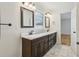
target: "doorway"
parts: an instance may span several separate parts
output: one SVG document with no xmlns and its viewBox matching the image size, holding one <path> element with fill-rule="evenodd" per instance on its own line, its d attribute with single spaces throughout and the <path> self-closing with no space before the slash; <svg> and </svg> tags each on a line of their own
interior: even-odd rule
<svg viewBox="0 0 79 59">
<path fill-rule="evenodd" d="M 70 46 L 71 44 L 71 12 L 66 12 L 68 13 L 62 13 L 61 16 L 61 43 L 62 45 L 66 45 Z"/>
</svg>

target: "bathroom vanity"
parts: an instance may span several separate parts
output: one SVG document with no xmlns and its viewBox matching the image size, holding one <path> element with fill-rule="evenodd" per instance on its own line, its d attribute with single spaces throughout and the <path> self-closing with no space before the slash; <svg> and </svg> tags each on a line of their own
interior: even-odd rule
<svg viewBox="0 0 79 59">
<path fill-rule="evenodd" d="M 29 35 L 23 35 L 22 38 L 22 56 L 25 57 L 41 57 L 45 55 L 49 50 L 51 48 L 55 45 L 56 41 L 56 39 L 57 33 L 55 32 L 48 32 L 44 33 L 37 34 Z"/>
</svg>

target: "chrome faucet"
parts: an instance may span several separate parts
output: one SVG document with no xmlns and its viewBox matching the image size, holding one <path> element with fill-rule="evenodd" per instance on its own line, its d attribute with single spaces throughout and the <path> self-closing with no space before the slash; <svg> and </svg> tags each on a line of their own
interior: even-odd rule
<svg viewBox="0 0 79 59">
<path fill-rule="evenodd" d="M 35 30 L 31 30 L 29 33 L 29 35 L 32 35 L 34 31 Z"/>
<path fill-rule="evenodd" d="M 49 32 L 49 29 L 47 29 L 47 32 Z"/>
</svg>

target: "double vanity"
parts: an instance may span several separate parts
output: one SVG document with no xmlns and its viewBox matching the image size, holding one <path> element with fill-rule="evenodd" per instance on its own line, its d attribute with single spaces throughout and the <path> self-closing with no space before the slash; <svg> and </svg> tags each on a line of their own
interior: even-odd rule
<svg viewBox="0 0 79 59">
<path fill-rule="evenodd" d="M 47 33 L 42 33 L 30 35 L 25 35 L 27 34 L 22 35 L 22 56 L 25 57 L 41 57 L 45 55 L 49 50 L 51 48 L 55 45 L 56 41 L 57 32 L 45 32 Z"/>
<path fill-rule="evenodd" d="M 40 29 L 42 30 L 39 31 L 38 29 L 37 33 L 35 30 L 36 33 L 35 34 L 33 30 L 26 34 L 27 33 L 22 33 L 21 38 L 22 36 L 22 56 L 25 57 L 40 57 L 45 55 L 49 50 L 51 48 L 55 45 L 56 41 L 56 37 L 57 35 L 56 31 L 51 32 L 49 31 L 50 27 L 50 17 L 49 18 L 48 14 L 50 15 L 50 13 L 48 12 L 47 11 L 44 16 L 44 13 L 42 11 L 37 9 L 36 11 L 30 10 L 23 6 L 22 5 L 20 9 L 21 13 L 21 28 L 35 28 L 33 27 L 38 28 L 43 27 L 44 25 L 43 21 L 45 21 L 45 27 L 46 28 L 48 29 L 46 33 L 46 31 L 44 32 L 43 30 L 45 29 Z M 42 31 L 41 34 L 40 31 Z M 34 25 L 35 23 L 35 27 Z M 43 31 L 44 33 L 42 33 Z"/>
</svg>

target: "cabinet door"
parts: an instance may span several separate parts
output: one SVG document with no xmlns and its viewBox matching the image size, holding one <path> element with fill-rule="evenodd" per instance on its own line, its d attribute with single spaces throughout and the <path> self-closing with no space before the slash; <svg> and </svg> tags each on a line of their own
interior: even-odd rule
<svg viewBox="0 0 79 59">
<path fill-rule="evenodd" d="M 36 46 L 32 46 L 32 57 L 36 57 L 37 55 L 37 44 Z"/>
<path fill-rule="evenodd" d="M 56 40 L 56 34 L 53 39 L 53 43 L 55 46 Z"/>
<path fill-rule="evenodd" d="M 41 53 L 40 50 L 41 52 L 40 47 L 40 43 L 38 43 L 33 46 L 32 47 L 32 57 L 40 57 Z"/>
<path fill-rule="evenodd" d="M 44 36 L 46 37 L 43 37 L 43 45 L 42 43 L 43 49 L 43 56 L 48 50 L 48 36 Z"/>
<path fill-rule="evenodd" d="M 45 40 L 44 43 L 44 48 L 47 53 L 48 50 L 48 40 Z"/>
<path fill-rule="evenodd" d="M 55 45 L 56 41 L 56 33 L 52 33 L 54 34 L 49 35 L 49 49 L 53 47 Z"/>
<path fill-rule="evenodd" d="M 41 56 L 45 55 L 44 54 L 44 40 L 41 40 L 40 44 L 40 48 Z"/>
<path fill-rule="evenodd" d="M 33 41 L 34 44 L 32 46 L 32 56 L 35 57 L 40 57 L 44 55 L 48 50 L 48 36 L 45 36 L 37 39 L 35 39 L 39 41 Z"/>
</svg>

